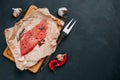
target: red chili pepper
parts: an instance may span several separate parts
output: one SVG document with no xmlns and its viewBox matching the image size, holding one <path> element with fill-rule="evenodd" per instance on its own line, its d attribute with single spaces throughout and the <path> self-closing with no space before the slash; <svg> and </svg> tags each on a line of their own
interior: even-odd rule
<svg viewBox="0 0 120 80">
<path fill-rule="evenodd" d="M 58 64 L 58 61 L 56 59 L 52 59 L 49 63 L 48 65 L 50 70 L 52 70 L 53 71 L 55 67 L 54 66 Z"/>
<path fill-rule="evenodd" d="M 49 65 L 49 69 L 53 71 L 56 67 L 60 67 L 64 65 L 67 61 L 68 57 L 68 54 L 64 54 L 63 56 L 63 60 L 59 61 L 55 59 L 53 59 L 49 62 L 48 67 Z"/>
<path fill-rule="evenodd" d="M 64 65 L 67 61 L 68 57 L 68 54 L 64 54 L 64 56 L 63 60 L 58 62 L 59 63 L 54 66 L 56 67 L 60 67 Z"/>
</svg>

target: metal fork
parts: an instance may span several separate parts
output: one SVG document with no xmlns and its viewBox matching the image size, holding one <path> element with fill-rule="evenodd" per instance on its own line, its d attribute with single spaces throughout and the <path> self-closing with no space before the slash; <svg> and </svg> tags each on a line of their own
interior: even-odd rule
<svg viewBox="0 0 120 80">
<path fill-rule="evenodd" d="M 78 20 L 72 21 L 75 19 L 71 19 L 69 22 L 64 28 L 61 32 L 59 37 L 57 41 L 57 45 L 59 45 L 62 40 L 63 39 L 68 36 L 73 27 L 77 21 Z M 50 57 L 51 56 L 47 56 L 44 61 L 41 67 L 41 69 L 42 71 L 44 67 L 48 64 Z"/>
<path fill-rule="evenodd" d="M 57 44 L 60 44 L 61 41 L 63 38 L 67 37 L 75 24 L 78 21 L 76 20 L 73 22 L 73 19 L 70 20 L 69 23 L 64 27 L 64 29 L 61 31 L 61 33 L 57 41 Z M 72 22 L 73 22 L 73 23 Z"/>
</svg>

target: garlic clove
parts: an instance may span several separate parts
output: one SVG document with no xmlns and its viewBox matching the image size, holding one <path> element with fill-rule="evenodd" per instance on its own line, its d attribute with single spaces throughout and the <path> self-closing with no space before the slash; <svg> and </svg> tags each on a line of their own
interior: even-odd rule
<svg viewBox="0 0 120 80">
<path fill-rule="evenodd" d="M 20 61 L 21 61 L 21 62 L 25 60 L 24 56 L 21 57 L 17 60 Z"/>
<path fill-rule="evenodd" d="M 24 61 L 23 64 L 24 67 L 27 63 L 27 61 Z"/>
<path fill-rule="evenodd" d="M 12 8 L 13 12 L 13 16 L 16 17 L 18 17 L 22 11 L 22 8 Z"/>
<path fill-rule="evenodd" d="M 62 17 L 66 14 L 67 14 L 68 10 L 67 8 L 63 7 L 62 7 L 58 9 L 58 14 L 61 18 Z"/>
<path fill-rule="evenodd" d="M 58 61 L 62 61 L 64 57 L 64 54 L 58 54 L 56 57 Z"/>
</svg>

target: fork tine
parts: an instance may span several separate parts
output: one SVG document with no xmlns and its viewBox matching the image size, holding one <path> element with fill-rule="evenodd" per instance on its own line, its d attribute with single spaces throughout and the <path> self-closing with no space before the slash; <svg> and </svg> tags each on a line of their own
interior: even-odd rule
<svg viewBox="0 0 120 80">
<path fill-rule="evenodd" d="M 73 17 L 65 27 L 64 29 L 68 29 L 69 26 L 73 20 Z"/>
<path fill-rule="evenodd" d="M 63 29 L 63 32 L 65 32 L 66 34 L 69 34 L 70 31 L 70 32 L 74 25 L 75 25 L 75 23 L 78 21 L 76 20 L 73 22 L 73 18 L 72 18 L 67 25 L 66 25 L 65 28 Z M 71 24 L 71 27 L 70 24 Z M 72 22 L 73 22 L 73 23 Z M 72 23 L 72 24 L 71 23 Z M 69 28 L 68 27 L 69 27 Z"/>
<path fill-rule="evenodd" d="M 68 32 L 69 33 L 77 21 L 76 19 L 73 24 L 69 27 Z"/>
</svg>

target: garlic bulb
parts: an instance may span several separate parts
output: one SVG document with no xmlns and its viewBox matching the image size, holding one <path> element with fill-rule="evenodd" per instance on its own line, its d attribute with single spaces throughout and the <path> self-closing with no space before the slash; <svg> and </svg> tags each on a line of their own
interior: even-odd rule
<svg viewBox="0 0 120 80">
<path fill-rule="evenodd" d="M 12 8 L 13 12 L 13 16 L 16 17 L 18 17 L 22 11 L 22 8 Z"/>
<path fill-rule="evenodd" d="M 67 14 L 68 10 L 67 8 L 63 7 L 62 7 L 58 9 L 58 15 L 62 17 L 66 14 Z"/>
</svg>

